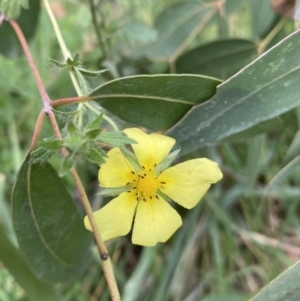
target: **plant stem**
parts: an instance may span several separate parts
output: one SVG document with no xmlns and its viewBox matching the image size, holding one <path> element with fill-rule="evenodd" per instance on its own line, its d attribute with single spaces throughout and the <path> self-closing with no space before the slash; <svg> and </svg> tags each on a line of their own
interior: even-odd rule
<svg viewBox="0 0 300 301">
<path fill-rule="evenodd" d="M 35 64 L 33 58 L 26 40 L 18 24 L 13 20 L 8 20 L 8 21 L 14 30 L 19 40 L 24 52 L 27 59 L 33 75 L 43 102 L 43 106 L 44 110 L 47 114 L 52 109 L 49 96 L 48 95 L 45 88 L 39 73 Z"/>
<path fill-rule="evenodd" d="M 31 144 L 30 149 L 31 152 L 35 147 L 37 143 L 38 138 L 40 134 L 42 126 L 45 116 L 45 112 L 42 110 L 39 114 L 37 119 L 36 122 L 33 135 Z"/>
<path fill-rule="evenodd" d="M 99 252 L 104 273 L 107 281 L 111 296 L 113 301 L 121 301 L 120 296 L 114 275 L 113 268 L 107 249 L 101 237 L 99 230 L 98 230 L 90 204 L 83 186 L 75 168 L 72 168 L 70 171 L 83 204 L 91 224 L 96 242 Z M 47 113 L 54 131 L 56 138 L 61 139 L 60 131 L 53 112 L 50 100 L 35 64 L 26 40 L 18 24 L 15 21 L 11 20 L 9 22 L 14 30 L 22 46 L 35 80 L 43 102 L 43 113 L 40 113 L 34 130 L 34 133 L 31 145 L 31 149 L 34 147 L 41 129 L 42 123 L 45 113 Z M 66 149 L 62 149 L 62 153 L 65 157 L 68 154 Z"/>
</svg>

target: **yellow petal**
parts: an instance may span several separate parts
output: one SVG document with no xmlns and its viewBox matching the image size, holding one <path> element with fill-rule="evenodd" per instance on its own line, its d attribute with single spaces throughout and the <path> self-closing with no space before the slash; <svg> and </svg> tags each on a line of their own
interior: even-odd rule
<svg viewBox="0 0 300 301">
<path fill-rule="evenodd" d="M 181 218 L 177 212 L 165 201 L 161 197 L 150 200 L 145 201 L 147 202 L 141 201 L 139 202 L 134 223 L 132 240 L 133 244 L 141 245 L 146 246 L 154 246 L 159 242 L 163 242 L 167 241 L 174 232 L 181 226 L 182 222 Z"/>
<path fill-rule="evenodd" d="M 135 197 L 134 192 L 124 192 L 110 202 L 98 211 L 94 212 L 94 216 L 96 221 L 97 226 L 100 232 L 101 236 L 104 241 L 110 239 L 128 234 L 131 228 L 133 218 L 137 204 Z M 87 215 L 84 219 L 84 224 L 87 229 L 92 231 L 92 229 Z"/>
<path fill-rule="evenodd" d="M 140 165 L 145 167 L 148 170 L 158 164 L 168 155 L 175 143 L 174 139 L 163 135 L 157 134 L 152 134 L 148 135 L 137 128 L 130 128 L 124 130 L 125 134 L 130 138 L 136 141 L 138 144 L 131 144 L 134 151 L 138 161 Z"/>
<path fill-rule="evenodd" d="M 215 183 L 223 177 L 217 163 L 205 158 L 190 160 L 172 167 L 162 172 L 158 179 L 160 183 L 159 189 L 166 195 L 182 206 L 189 209 L 195 206 L 210 187 L 211 183 Z"/>
<path fill-rule="evenodd" d="M 98 176 L 100 184 L 100 186 L 105 187 L 119 187 L 124 186 L 128 183 L 132 181 L 136 176 L 132 173 L 134 169 L 127 159 L 123 155 L 119 148 L 114 148 L 107 153 L 108 158 L 104 164 L 100 165 L 100 168 Z"/>
</svg>

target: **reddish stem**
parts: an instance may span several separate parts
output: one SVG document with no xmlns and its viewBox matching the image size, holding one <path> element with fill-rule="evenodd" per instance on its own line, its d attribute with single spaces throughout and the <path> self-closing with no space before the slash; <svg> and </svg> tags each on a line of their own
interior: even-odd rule
<svg viewBox="0 0 300 301">
<path fill-rule="evenodd" d="M 39 136 L 41 131 L 42 126 L 45 116 L 45 112 L 43 111 L 42 110 L 39 114 L 37 119 L 36 122 L 33 135 L 31 144 L 30 148 L 31 152 L 35 147 Z"/>
<path fill-rule="evenodd" d="M 40 94 L 43 102 L 44 111 L 47 113 L 52 110 L 51 102 L 38 71 L 35 64 L 26 40 L 24 36 L 22 31 L 17 23 L 13 20 L 8 20 L 8 21 L 14 30 L 19 40 L 24 52 L 29 64 Z"/>
</svg>

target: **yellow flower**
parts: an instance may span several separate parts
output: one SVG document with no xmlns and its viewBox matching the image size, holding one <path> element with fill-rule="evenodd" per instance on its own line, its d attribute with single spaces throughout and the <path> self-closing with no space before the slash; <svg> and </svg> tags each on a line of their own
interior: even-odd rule
<svg viewBox="0 0 300 301">
<path fill-rule="evenodd" d="M 106 162 L 100 166 L 99 177 L 100 186 L 104 188 L 115 188 L 124 187 L 123 192 L 102 208 L 94 213 L 95 219 L 104 241 L 109 239 L 128 234 L 134 221 L 132 239 L 133 244 L 148 246 L 153 246 L 160 242 L 166 242 L 182 224 L 181 216 L 164 200 L 164 195 L 186 208 L 193 208 L 207 191 L 211 184 L 217 182 L 222 178 L 222 174 L 217 164 L 209 159 L 201 158 L 187 161 L 161 171 L 167 156 L 176 142 L 173 138 L 157 134 L 146 134 L 136 127 L 124 130 L 127 136 L 138 143 L 131 145 L 135 154 L 136 162 L 124 156 L 119 148 L 114 148 L 108 152 Z M 88 230 L 92 230 L 87 215 L 84 220 L 85 226 Z"/>
</svg>

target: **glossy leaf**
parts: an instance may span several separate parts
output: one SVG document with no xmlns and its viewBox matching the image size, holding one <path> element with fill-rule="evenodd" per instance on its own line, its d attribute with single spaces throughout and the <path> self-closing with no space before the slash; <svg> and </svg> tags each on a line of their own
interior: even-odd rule
<svg viewBox="0 0 300 301">
<path fill-rule="evenodd" d="M 73 279 L 80 275 L 87 263 L 90 255 L 89 246 L 91 240 L 91 236 L 84 228 L 82 219 L 79 215 L 74 205 L 71 197 L 64 186 L 62 181 L 49 163 L 42 165 L 38 164 L 28 165 L 29 156 L 28 154 L 20 170 L 13 190 L 12 199 L 12 210 L 13 222 L 21 250 L 24 254 L 34 272 L 41 278 L 54 283 Z"/>
<path fill-rule="evenodd" d="M 29 9 L 22 8 L 19 16 L 16 21 L 20 26 L 27 40 L 31 39 L 34 35 L 36 27 L 37 27 L 40 10 L 40 0 L 28 0 L 29 4 Z M 11 27 L 8 22 L 4 22 L 0 27 L 0 53 L 6 56 L 11 58 L 15 57 L 19 54 L 21 49 L 20 44 L 17 38 L 15 33 Z M 15 0 L 11 1 L 4 1 L 8 3 L 11 2 L 11 3 L 24 2 L 24 0 L 20 1 Z M 12 10 L 13 15 L 18 14 L 17 10 Z"/>
<path fill-rule="evenodd" d="M 204 45 L 202 45 L 186 53 L 176 61 L 176 69 L 177 73 L 181 73 L 200 74 L 225 79 L 232 75 L 249 63 L 257 56 L 257 47 L 253 42 L 240 39 L 231 39 L 229 40 L 220 40 Z"/>
<path fill-rule="evenodd" d="M 0 222 L 0 260 L 9 271 L 13 275 L 16 280 L 23 288 L 32 301 L 60 301 L 61 297 L 55 289 L 49 284 L 39 279 L 32 271 L 26 260 L 16 247 L 7 236 L 6 232 Z"/>
<path fill-rule="evenodd" d="M 177 56 L 179 54 L 185 49 L 187 41 L 198 32 L 200 32 L 208 23 L 213 17 L 218 8 L 214 7 L 208 7 L 195 1 L 178 2 L 169 7 L 158 16 L 155 22 L 154 26 L 158 34 L 158 38 L 153 44 L 149 44 L 144 50 L 147 57 L 152 60 L 158 60 L 167 61 L 171 57 Z"/>
<path fill-rule="evenodd" d="M 143 126 L 153 130 L 165 130 L 172 126 L 181 119 L 184 115 L 192 106 L 203 102 L 210 98 L 215 92 L 216 87 L 221 81 L 208 77 L 192 75 L 162 75 L 152 76 L 142 75 L 138 76 L 127 77 L 111 81 L 97 88 L 91 92 L 90 96 L 100 96 L 95 101 L 99 103 L 103 107 L 123 120 Z"/>
<path fill-rule="evenodd" d="M 300 32 L 297 31 L 278 44 L 237 74 L 219 86 L 216 95 L 211 99 L 202 105 L 192 109 L 186 117 L 170 130 L 168 134 L 175 138 L 182 148 L 181 155 L 185 154 L 200 148 L 206 145 L 215 144 L 223 139 L 244 131 L 262 123 L 288 111 L 300 105 L 300 91 L 297 89 L 300 72 L 300 61 L 299 46 Z"/>
<path fill-rule="evenodd" d="M 300 263 L 299 261 L 293 265 L 278 276 L 267 285 L 257 294 L 252 298 L 248 301 L 280 301 L 287 300 L 288 294 L 295 291 L 299 288 Z"/>
</svg>

